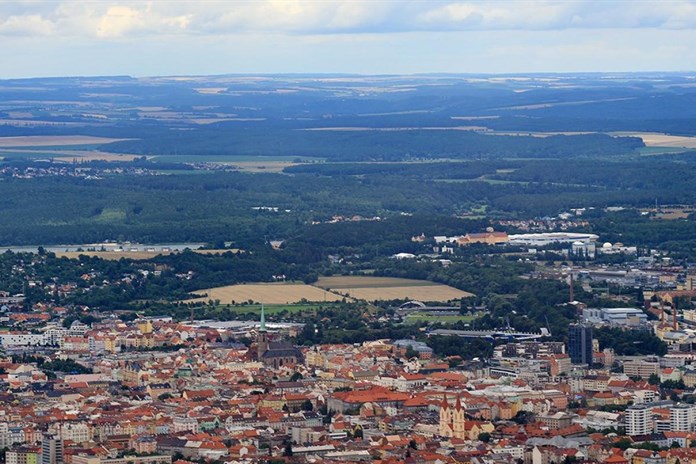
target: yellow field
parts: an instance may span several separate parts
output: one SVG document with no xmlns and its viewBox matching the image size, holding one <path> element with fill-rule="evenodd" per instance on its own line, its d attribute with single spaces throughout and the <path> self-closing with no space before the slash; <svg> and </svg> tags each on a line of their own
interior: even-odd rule
<svg viewBox="0 0 696 464">
<path fill-rule="evenodd" d="M 55 146 L 104 144 L 129 139 L 121 139 L 75 135 L 69 136 L 27 136 L 5 137 L 0 137 L 0 147 L 18 147 L 41 146 Z"/>
<path fill-rule="evenodd" d="M 640 132 L 614 132 L 609 135 L 618 136 L 627 136 L 638 137 L 642 139 L 646 146 L 651 147 L 661 147 L 684 148 L 696 148 L 696 137 L 667 135 L 662 133 Z"/>
<path fill-rule="evenodd" d="M 398 299 L 411 299 L 423 301 L 438 301 L 442 302 L 469 297 L 474 295 L 448 286 L 427 281 L 385 277 L 357 276 L 337 276 L 320 278 L 316 285 L 321 288 L 328 289 L 337 293 L 354 298 L 370 301 Z"/>
<path fill-rule="evenodd" d="M 207 294 L 207 296 L 189 300 L 193 302 L 198 301 L 219 300 L 223 304 L 229 304 L 233 301 L 238 303 L 250 300 L 260 303 L 269 304 L 288 304 L 297 303 L 304 299 L 311 302 L 325 302 L 340 301 L 343 297 L 310 285 L 291 283 L 269 283 L 267 284 L 249 284 L 220 287 L 196 291 L 195 294 Z"/>
</svg>

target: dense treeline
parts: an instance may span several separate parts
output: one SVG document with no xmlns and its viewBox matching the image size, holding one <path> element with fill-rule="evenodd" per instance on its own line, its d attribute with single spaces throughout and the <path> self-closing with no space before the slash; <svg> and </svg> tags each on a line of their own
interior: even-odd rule
<svg viewBox="0 0 696 464">
<path fill-rule="evenodd" d="M 221 124 L 217 127 L 198 129 L 175 134 L 163 134 L 153 138 L 116 142 L 103 146 L 104 150 L 122 153 L 134 153 L 144 155 L 194 155 L 198 154 L 244 156 L 307 156 L 322 157 L 337 161 L 397 161 L 408 159 L 458 158 L 469 159 L 587 157 L 608 156 L 634 153 L 636 149 L 644 146 L 641 139 L 628 137 L 612 137 L 603 134 L 559 135 L 542 138 L 530 136 L 491 136 L 468 131 L 427 130 L 389 131 L 324 131 L 257 128 L 242 128 Z"/>
<path fill-rule="evenodd" d="M 394 217 L 403 213 L 447 217 L 485 208 L 487 216 L 526 217 L 550 215 L 575 207 L 651 206 L 658 198 L 661 204 L 696 203 L 696 192 L 691 187 L 696 179 L 693 164 L 671 159 L 665 162 L 589 163 L 550 160 L 542 164 L 531 161 L 397 164 L 391 174 L 389 164 L 313 165 L 295 168 L 293 175 L 271 174 L 219 173 L 146 177 L 111 177 L 99 180 L 53 177 L 29 179 L 6 179 L 0 183 L 0 206 L 8 220 L 0 223 L 0 244 L 71 243 L 90 243 L 116 239 L 155 243 L 184 241 L 195 242 L 235 241 L 240 246 L 266 239 L 293 237 L 311 221 L 326 221 L 335 216 Z M 659 242 L 688 238 L 691 233 L 663 237 Z M 363 223 L 355 226 L 357 236 L 363 228 L 367 231 L 378 226 Z M 254 209 L 262 206 L 278 208 L 277 212 Z M 679 223 L 668 227 L 684 230 L 690 226 Z M 606 225 L 598 224 L 598 231 L 612 232 Z M 482 173 L 491 180 L 470 180 Z M 439 233 L 432 226 L 421 232 Z M 312 240 L 321 240 L 320 232 Z M 316 176 L 324 171 L 331 175 Z M 660 229 L 664 225 L 648 225 Z M 635 228 L 629 234 L 639 234 Z"/>
<path fill-rule="evenodd" d="M 648 355 L 653 354 L 664 356 L 667 352 L 667 344 L 655 336 L 651 330 L 624 330 L 620 328 L 603 327 L 593 331 L 593 337 L 598 339 L 601 348 L 609 348 L 613 349 L 617 355 L 626 356 Z"/>
</svg>

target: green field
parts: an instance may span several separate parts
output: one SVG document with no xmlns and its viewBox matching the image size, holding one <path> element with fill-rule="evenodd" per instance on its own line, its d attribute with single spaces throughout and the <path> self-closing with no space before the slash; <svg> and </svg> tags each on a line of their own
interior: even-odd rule
<svg viewBox="0 0 696 464">
<path fill-rule="evenodd" d="M 453 324 L 459 322 L 467 323 L 477 319 L 480 315 L 444 315 L 442 316 L 426 314 L 414 314 L 409 315 L 405 318 L 404 323 L 409 324 L 414 324 L 423 322 L 434 323 L 439 322 L 445 324 Z"/>
<path fill-rule="evenodd" d="M 326 159 L 321 158 L 302 156 L 240 156 L 232 154 L 228 155 L 157 155 L 150 158 L 154 161 L 180 163 L 228 163 L 233 164 L 236 162 L 293 162 L 297 160 L 304 162 L 322 162 Z"/>
<path fill-rule="evenodd" d="M 264 305 L 264 312 L 268 315 L 276 315 L 280 313 L 286 312 L 290 314 L 298 314 L 315 311 L 321 306 L 325 307 L 330 305 L 330 303 L 325 303 L 321 304 L 296 304 L 274 305 Z M 234 312 L 240 314 L 254 313 L 260 316 L 261 310 L 261 305 L 253 304 L 249 305 L 220 305 L 215 307 L 215 309 L 225 309 L 228 307 Z"/>
</svg>

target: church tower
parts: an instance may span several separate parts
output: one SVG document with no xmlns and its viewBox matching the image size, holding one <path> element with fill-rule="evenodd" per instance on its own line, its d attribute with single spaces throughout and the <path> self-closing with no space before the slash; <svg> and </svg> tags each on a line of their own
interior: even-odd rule
<svg viewBox="0 0 696 464">
<path fill-rule="evenodd" d="M 440 406 L 439 419 L 439 425 L 440 435 L 444 437 L 448 437 L 452 436 L 452 431 L 450 426 L 452 417 L 450 405 L 449 404 L 445 393 L 443 400 Z"/>
<path fill-rule="evenodd" d="M 257 358 L 260 360 L 269 347 L 268 339 L 268 335 L 265 322 L 265 313 L 263 303 L 261 309 L 261 316 L 259 329 L 258 331 L 256 343 L 257 343 Z"/>
<path fill-rule="evenodd" d="M 442 437 L 452 437 L 464 439 L 466 438 L 466 424 L 465 409 L 461 402 L 461 398 L 457 395 L 456 403 L 454 407 L 450 405 L 445 394 L 442 402 L 440 406 L 439 421 L 439 432 Z"/>
<path fill-rule="evenodd" d="M 452 413 L 452 425 L 451 425 L 454 438 L 466 439 L 466 430 L 465 426 L 466 422 L 465 414 L 465 410 L 462 406 L 460 397 L 458 395 L 456 402 L 456 404 Z"/>
</svg>

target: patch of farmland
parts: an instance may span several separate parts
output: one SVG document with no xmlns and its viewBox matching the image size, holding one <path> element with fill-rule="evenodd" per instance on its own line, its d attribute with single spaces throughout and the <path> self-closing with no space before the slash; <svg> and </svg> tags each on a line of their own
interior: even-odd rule
<svg viewBox="0 0 696 464">
<path fill-rule="evenodd" d="M 83 145 L 104 144 L 119 141 L 128 140 L 130 139 L 123 139 L 100 137 L 76 135 L 70 135 L 68 136 L 26 136 L 0 137 L 0 147 L 18 147 L 51 146 L 64 146 Z"/>
<path fill-rule="evenodd" d="M 428 281 L 386 277 L 358 276 L 334 276 L 320 278 L 316 285 L 320 287 L 348 297 L 370 301 L 400 299 L 411 299 L 423 301 L 433 301 L 442 302 L 469 297 L 473 294 L 449 286 Z"/>
<path fill-rule="evenodd" d="M 194 293 L 201 295 L 205 294 L 208 296 L 187 300 L 194 302 L 198 301 L 219 300 L 221 304 L 230 304 L 234 302 L 243 302 L 250 301 L 268 304 L 287 304 L 298 303 L 304 299 L 311 302 L 327 302 L 340 301 L 343 297 L 311 285 L 290 283 L 265 283 L 263 284 L 247 284 L 235 285 L 199 290 Z"/>
</svg>

